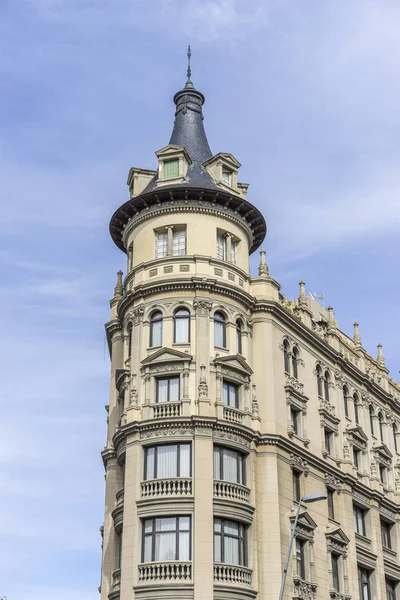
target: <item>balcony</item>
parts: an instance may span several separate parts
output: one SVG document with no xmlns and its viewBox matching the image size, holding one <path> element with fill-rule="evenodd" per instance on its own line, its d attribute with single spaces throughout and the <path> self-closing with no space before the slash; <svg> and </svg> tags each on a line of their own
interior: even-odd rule
<svg viewBox="0 0 400 600">
<path fill-rule="evenodd" d="M 182 410 L 181 406 L 181 402 L 165 402 L 161 403 L 157 403 L 152 405 L 153 413 L 153 417 L 158 419 L 163 418 L 172 418 L 181 416 Z"/>
<path fill-rule="evenodd" d="M 124 490 L 123 488 L 116 492 L 116 499 L 115 506 L 116 508 L 123 507 L 124 501 Z"/>
<path fill-rule="evenodd" d="M 242 566 L 224 564 L 220 563 L 214 563 L 214 582 L 218 583 L 240 585 L 247 586 L 251 586 L 252 578 L 252 570 Z"/>
<path fill-rule="evenodd" d="M 158 562 L 144 563 L 138 566 L 139 572 L 139 582 L 152 584 L 157 583 L 179 583 L 191 582 L 192 578 L 192 566 L 191 562 L 173 561 L 167 561 L 163 562 Z"/>
<path fill-rule="evenodd" d="M 249 503 L 250 499 L 250 489 L 242 485 L 235 483 L 225 481 L 215 480 L 214 483 L 214 496 L 215 498 L 231 500 L 239 501 Z"/>
<path fill-rule="evenodd" d="M 183 497 L 192 495 L 192 478 L 171 478 L 169 479 L 158 479 L 145 481 L 141 483 L 141 497 L 144 499 L 160 497 L 170 497 L 172 496 Z"/>
<path fill-rule="evenodd" d="M 233 423 L 238 424 L 242 424 L 243 422 L 243 415 L 242 411 L 239 410 L 228 406 L 223 406 L 223 419 L 224 419 Z"/>
</svg>

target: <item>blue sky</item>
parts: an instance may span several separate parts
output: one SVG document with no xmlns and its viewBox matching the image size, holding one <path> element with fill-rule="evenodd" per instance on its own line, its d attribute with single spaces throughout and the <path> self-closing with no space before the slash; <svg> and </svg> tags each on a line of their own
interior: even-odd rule
<svg viewBox="0 0 400 600">
<path fill-rule="evenodd" d="M 205 125 L 212 150 L 231 152 L 242 162 L 241 180 L 250 182 L 249 199 L 261 209 L 269 223 L 266 247 L 271 276 L 277 279 L 288 297 L 297 296 L 299 279 L 305 279 L 308 291 L 324 293 L 342 329 L 352 335 L 352 323 L 358 319 L 364 346 L 375 356 L 377 343 L 381 341 L 386 361 L 396 379 L 400 368 L 397 347 L 400 334 L 399 309 L 400 131 L 400 4 L 395 0 L 145 0 L 0 0 L 0 165 L 1 212 L 0 349 L 2 361 L 0 439 L 0 594 L 11 600 L 97 600 L 100 571 L 100 546 L 104 485 L 100 452 L 104 444 L 109 372 L 103 326 L 109 317 L 108 305 L 118 268 L 125 269 L 125 258 L 108 237 L 108 222 L 113 211 L 129 197 L 125 181 L 130 166 L 156 168 L 155 151 L 168 142 L 173 122 L 172 96 L 185 82 L 186 45 L 191 42 L 193 82 L 206 95 Z"/>
</svg>

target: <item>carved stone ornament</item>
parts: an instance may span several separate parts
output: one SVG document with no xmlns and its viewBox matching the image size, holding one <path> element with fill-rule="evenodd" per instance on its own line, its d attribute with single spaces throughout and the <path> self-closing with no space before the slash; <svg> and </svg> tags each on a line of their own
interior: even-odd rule
<svg viewBox="0 0 400 600">
<path fill-rule="evenodd" d="M 198 315 L 208 317 L 212 308 L 212 301 L 194 299 L 193 303 L 193 307 Z"/>
<path fill-rule="evenodd" d="M 301 383 L 294 377 L 287 373 L 285 373 L 286 385 L 284 386 L 295 391 L 302 395 L 304 390 L 304 385 Z"/>
<path fill-rule="evenodd" d="M 244 384 L 248 384 L 249 380 L 249 376 L 242 375 L 235 369 L 231 369 L 227 367 L 222 367 L 221 370 L 222 375 L 224 375 L 233 379 L 241 382 Z"/>
<path fill-rule="evenodd" d="M 316 583 L 307 582 L 303 580 L 296 576 L 293 578 L 295 597 L 304 600 L 314 600 L 317 587 Z"/>
<path fill-rule="evenodd" d="M 254 383 L 252 386 L 252 407 L 251 405 L 252 415 L 255 416 L 259 417 L 259 408 L 256 393 L 256 386 Z"/>
<path fill-rule="evenodd" d="M 291 468 L 299 471 L 303 472 L 305 476 L 307 476 L 309 471 L 309 466 L 307 461 L 296 455 L 292 453 L 290 455 L 290 460 Z"/>
<path fill-rule="evenodd" d="M 328 325 L 326 321 L 322 319 L 318 321 L 312 319 L 312 329 L 314 333 L 323 339 L 326 337 L 327 333 Z"/>
<path fill-rule="evenodd" d="M 339 494 L 342 490 L 341 483 L 339 479 L 338 479 L 334 476 L 328 473 L 325 473 L 325 485 L 330 488 L 336 490 Z"/>
<path fill-rule="evenodd" d="M 198 395 L 199 399 L 206 398 L 208 398 L 208 387 L 206 378 L 205 373 L 206 369 L 205 365 L 201 365 L 200 368 L 201 372 L 199 381 L 198 390 Z"/>
<path fill-rule="evenodd" d="M 140 305 L 132 310 L 132 317 L 133 323 L 134 325 L 138 325 L 143 319 L 144 314 L 145 310 L 143 305 Z"/>
</svg>

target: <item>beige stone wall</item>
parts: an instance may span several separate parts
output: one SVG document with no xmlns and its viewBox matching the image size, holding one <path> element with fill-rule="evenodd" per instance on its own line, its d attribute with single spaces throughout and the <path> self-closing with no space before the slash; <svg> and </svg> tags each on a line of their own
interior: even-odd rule
<svg viewBox="0 0 400 600">
<path fill-rule="evenodd" d="M 326 501 L 303 506 L 298 529 L 307 543 L 305 580 L 296 579 L 295 554 L 290 563 L 284 598 L 358 598 L 357 563 L 371 572 L 371 600 L 385 599 L 385 577 L 400 581 L 398 529 L 399 459 L 394 443 L 391 423 L 400 421 L 400 414 L 387 372 L 350 341 L 332 323 L 325 337 L 316 332 L 309 301 L 287 304 L 279 294 L 279 285 L 267 276 L 250 278 L 248 268 L 249 235 L 245 227 L 220 215 L 170 210 L 126 227 L 125 247 L 133 243 L 133 261 L 124 282 L 124 291 L 113 299 L 112 321 L 106 325 L 112 351 L 112 365 L 107 446 L 103 454 L 106 471 L 106 484 L 101 599 L 225 599 L 277 599 L 293 518 L 298 505 L 293 499 L 292 470 L 300 472 L 301 494 L 325 493 L 328 485 L 334 490 L 335 520 L 329 518 Z M 142 520 L 171 515 L 191 516 L 191 560 L 165 562 L 156 566 L 142 563 Z M 146 446 L 185 441 L 192 443 L 192 476 L 184 480 L 144 482 L 144 454 Z M 217 565 L 213 557 L 213 517 L 236 520 L 247 528 L 248 565 Z M 246 486 L 214 481 L 213 448 L 215 444 L 237 449 L 246 454 Z M 154 229 L 173 224 L 187 226 L 187 256 L 155 259 Z M 180 376 L 180 398 L 175 407 L 157 405 L 155 395 L 156 378 L 173 374 Z M 218 227 L 241 239 L 237 266 L 216 259 L 215 236 Z M 185 306 L 190 312 L 191 342 L 174 345 L 174 310 Z M 155 309 L 163 312 L 163 347 L 150 348 L 150 316 Z M 224 378 L 239 385 L 240 407 L 227 409 L 222 403 L 221 386 Z M 227 349 L 214 347 L 214 311 L 226 314 Z M 297 377 L 285 375 L 283 345 L 286 339 L 290 350 L 298 348 Z M 330 373 L 329 400 L 317 396 L 316 365 Z M 353 501 L 366 509 L 366 536 L 354 534 Z M 333 591 L 330 551 L 340 553 L 340 591 Z M 392 522 L 392 550 L 382 548 L 380 517 Z M 301 431 L 295 435 L 290 425 L 290 406 L 301 410 Z M 324 426 L 333 429 L 332 453 L 327 455 L 324 443 Z M 242 356 L 237 358 L 236 319 L 242 319 Z M 360 448 L 363 464 L 358 473 L 354 465 L 353 447 Z M 344 414 L 343 385 L 349 388 L 349 417 Z M 372 364 L 381 377 L 367 378 L 364 364 Z M 347 343 L 355 358 L 348 361 L 339 351 Z M 379 464 L 387 468 L 387 484 L 379 482 Z M 359 425 L 355 421 L 353 394 L 359 397 Z M 117 555 L 118 536 L 122 531 L 122 552 L 120 570 Z M 373 406 L 375 436 L 370 433 L 369 405 Z M 384 445 L 380 442 L 378 412 L 382 412 Z M 133 330 L 129 357 L 129 331 Z"/>
</svg>

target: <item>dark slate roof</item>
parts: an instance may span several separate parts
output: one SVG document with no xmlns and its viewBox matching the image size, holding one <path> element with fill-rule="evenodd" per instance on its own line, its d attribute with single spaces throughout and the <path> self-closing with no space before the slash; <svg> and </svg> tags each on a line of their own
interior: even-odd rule
<svg viewBox="0 0 400 600">
<path fill-rule="evenodd" d="M 172 134 L 169 143 L 184 147 L 189 155 L 192 162 L 188 169 L 185 182 L 180 185 L 194 187 L 204 187 L 214 189 L 218 189 L 212 178 L 201 164 L 213 156 L 204 130 L 202 107 L 205 100 L 204 95 L 193 87 L 193 83 L 189 80 L 183 89 L 177 92 L 174 97 L 174 102 L 176 106 L 175 119 Z M 142 193 L 147 193 L 155 188 L 157 176 L 155 176 Z"/>
</svg>

